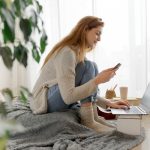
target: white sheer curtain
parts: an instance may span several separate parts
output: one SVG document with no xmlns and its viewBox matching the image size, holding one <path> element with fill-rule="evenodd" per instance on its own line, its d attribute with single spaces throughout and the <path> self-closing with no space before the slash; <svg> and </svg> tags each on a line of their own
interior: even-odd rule
<svg viewBox="0 0 150 150">
<path fill-rule="evenodd" d="M 150 1 L 147 0 L 146 3 L 147 3 L 147 7 L 146 11 L 147 15 L 147 29 L 146 34 L 147 32 L 146 39 L 147 53 L 147 83 L 149 81 L 150 83 L 150 14 L 149 16 L 150 12 Z"/>
<path fill-rule="evenodd" d="M 150 14 L 150 4 L 149 0 L 85 0 L 38 0 L 43 6 L 43 17 L 45 24 L 45 28 L 48 35 L 48 45 L 45 53 L 42 57 L 41 63 L 39 65 L 34 62 L 31 56 L 30 56 L 27 70 L 22 72 L 21 78 L 18 84 L 22 82 L 26 86 L 31 90 L 38 76 L 43 59 L 55 43 L 65 36 L 72 29 L 79 19 L 87 15 L 94 15 L 102 18 L 105 23 L 101 40 L 94 51 L 88 54 L 88 58 L 95 61 L 98 65 L 100 71 L 106 68 L 116 65 L 119 61 L 122 65 L 118 71 L 116 76 L 109 82 L 100 86 L 101 94 L 103 96 L 107 88 L 110 88 L 117 84 L 119 85 L 116 89 L 117 95 L 119 95 L 119 86 L 125 85 L 129 87 L 129 96 L 141 97 L 147 85 L 150 80 Z M 18 75 L 22 69 L 17 68 L 13 71 L 13 75 L 15 79 L 11 84 L 15 84 L 16 77 L 21 77 Z M 11 82 L 10 72 L 8 77 Z"/>
<path fill-rule="evenodd" d="M 49 48 L 57 41 L 66 35 L 74 26 L 81 17 L 88 15 L 94 15 L 102 18 L 105 23 L 102 36 L 101 41 L 93 52 L 87 55 L 88 58 L 95 61 L 98 65 L 100 71 L 106 68 L 113 66 L 119 62 L 122 64 L 121 68 L 117 71 L 117 75 L 109 82 L 100 86 L 101 93 L 103 96 L 107 88 L 110 88 L 117 84 L 119 85 L 116 89 L 117 95 L 119 94 L 119 86 L 120 86 L 125 85 L 129 87 L 129 96 L 141 97 L 143 93 L 150 78 L 149 79 L 150 72 L 149 68 L 150 68 L 149 56 L 150 52 L 150 31 L 149 27 L 150 21 L 148 16 L 150 13 L 148 7 L 150 7 L 150 2 L 145 0 L 85 0 L 71 0 L 51 0 L 50 2 L 45 0 L 46 1 L 40 1 L 44 9 L 48 8 L 48 12 L 44 12 L 46 17 L 45 22 L 49 24 L 49 30 L 54 33 L 49 35 L 49 42 L 51 46 Z M 50 26 L 54 27 L 51 30 Z"/>
<path fill-rule="evenodd" d="M 102 17 L 105 23 L 105 26 L 103 31 L 102 40 L 94 53 L 94 60 L 97 62 L 100 69 L 110 67 L 114 65 L 119 62 L 122 64 L 121 68 L 117 72 L 116 77 L 106 84 L 101 89 L 105 90 L 117 84 L 120 86 L 124 85 L 129 87 L 129 96 L 141 96 L 144 91 L 145 87 L 147 83 L 147 59 L 146 34 L 147 30 L 146 25 L 146 1 L 138 0 L 95 0 L 95 15 Z M 119 87 L 116 91 L 118 92 Z"/>
</svg>

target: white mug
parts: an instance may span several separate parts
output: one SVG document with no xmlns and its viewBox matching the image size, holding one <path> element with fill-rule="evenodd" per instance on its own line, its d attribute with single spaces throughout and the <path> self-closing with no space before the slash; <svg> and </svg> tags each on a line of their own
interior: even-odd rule
<svg viewBox="0 0 150 150">
<path fill-rule="evenodd" d="M 120 89 L 120 98 L 123 99 L 127 99 L 128 91 L 128 87 L 124 86 L 121 86 Z"/>
</svg>

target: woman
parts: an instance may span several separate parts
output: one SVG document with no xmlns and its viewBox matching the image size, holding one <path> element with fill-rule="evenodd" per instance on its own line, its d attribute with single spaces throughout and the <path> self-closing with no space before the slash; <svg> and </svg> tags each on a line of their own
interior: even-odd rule
<svg viewBox="0 0 150 150">
<path fill-rule="evenodd" d="M 101 131 L 103 126 L 101 121 L 98 117 L 96 109 L 96 105 L 105 106 L 116 108 L 123 108 L 130 105 L 125 101 L 110 102 L 112 101 L 98 97 L 97 93 L 97 89 L 98 85 L 109 81 L 115 74 L 115 70 L 111 68 L 105 70 L 99 73 L 96 64 L 90 61 L 85 58 L 86 53 L 94 49 L 97 43 L 100 39 L 101 34 L 104 24 L 101 19 L 93 16 L 87 16 L 82 18 L 68 35 L 55 45 L 51 51 L 50 51 L 45 60 L 42 68 L 41 73 L 34 87 L 33 92 L 34 96 L 38 89 L 44 85 L 44 83 L 48 83 L 48 89 L 46 97 L 47 104 L 44 111 L 49 113 L 57 111 L 62 111 L 65 109 L 71 109 L 76 108 L 80 105 L 80 109 L 81 123 L 88 127 L 92 128 L 96 131 Z M 36 101 L 33 100 L 32 108 L 36 114 L 37 107 Z M 41 104 L 45 102 L 41 99 L 38 103 Z"/>
</svg>

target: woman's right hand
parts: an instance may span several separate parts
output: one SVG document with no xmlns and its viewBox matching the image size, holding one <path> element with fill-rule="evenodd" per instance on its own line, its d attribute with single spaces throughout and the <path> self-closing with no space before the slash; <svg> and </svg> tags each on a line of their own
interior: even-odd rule
<svg viewBox="0 0 150 150">
<path fill-rule="evenodd" d="M 105 70 L 104 70 L 98 74 L 95 78 L 95 81 L 96 85 L 107 82 L 112 78 L 113 78 L 116 73 L 114 72 L 117 71 L 112 68 L 110 68 Z"/>
</svg>

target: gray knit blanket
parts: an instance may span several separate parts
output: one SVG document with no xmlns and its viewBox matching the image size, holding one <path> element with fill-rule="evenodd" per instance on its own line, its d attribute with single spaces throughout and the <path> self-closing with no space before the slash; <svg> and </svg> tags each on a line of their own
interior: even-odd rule
<svg viewBox="0 0 150 150">
<path fill-rule="evenodd" d="M 14 119 L 23 125 L 25 129 L 24 131 L 11 133 L 7 146 L 7 150 L 127 150 L 131 149 L 141 143 L 144 139 L 144 134 L 137 136 L 128 135 L 115 131 L 96 133 L 92 130 L 80 124 L 80 119 L 76 110 L 67 110 L 63 112 L 47 113 L 48 114 L 36 115 L 32 114 L 31 109 L 30 111 L 29 103 L 24 104 L 19 101 L 14 101 L 12 105 L 6 105 L 7 107 L 8 113 L 7 117 L 13 119 Z"/>
</svg>

